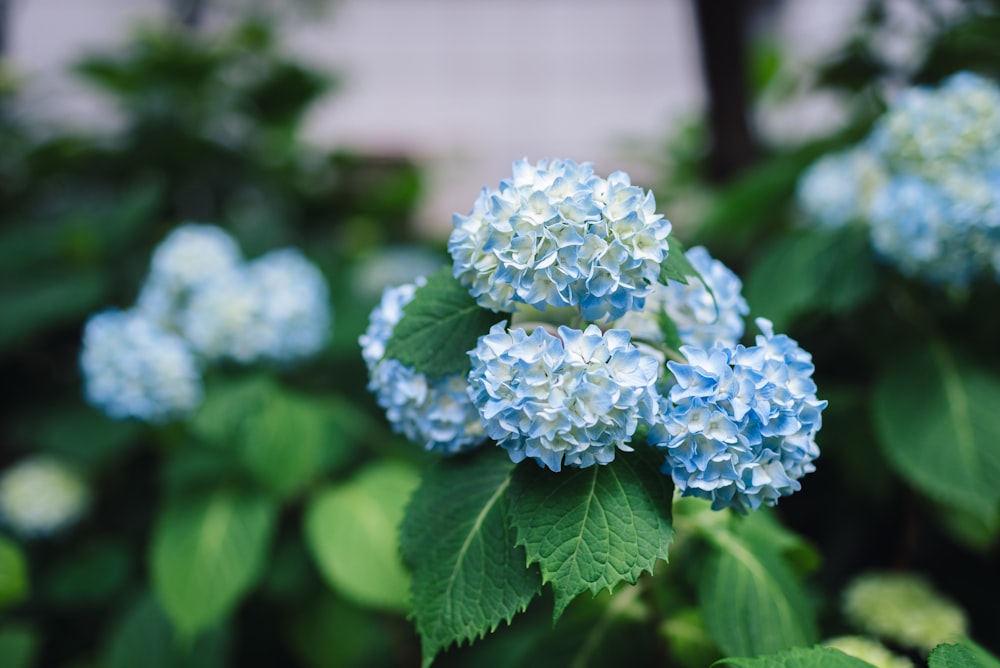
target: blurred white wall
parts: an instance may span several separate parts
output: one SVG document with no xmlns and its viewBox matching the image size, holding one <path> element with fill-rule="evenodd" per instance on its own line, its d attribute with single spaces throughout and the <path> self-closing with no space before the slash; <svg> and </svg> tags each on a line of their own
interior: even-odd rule
<svg viewBox="0 0 1000 668">
<path fill-rule="evenodd" d="M 661 144 L 674 123 L 701 110 L 704 101 L 694 21 L 689 0 L 339 0 L 322 20 L 290 22 L 284 33 L 287 47 L 312 63 L 342 74 L 343 88 L 313 110 L 306 127 L 309 140 L 381 153 L 410 153 L 427 166 L 429 186 L 421 217 L 423 228 L 433 235 L 446 235 L 452 211 L 467 212 L 482 186 L 495 187 L 516 158 L 560 157 L 594 161 L 602 174 L 624 168 L 639 182 L 652 178 L 647 164 L 626 144 Z M 111 47 L 123 41 L 136 22 L 164 17 L 165 0 L 13 0 L 10 41 L 11 57 L 33 83 L 32 93 L 50 114 L 72 117 L 81 122 L 103 122 L 109 115 L 93 97 L 67 80 L 64 68 L 84 50 Z M 775 33 L 787 36 L 791 46 L 813 58 L 818 44 L 835 45 L 858 8 L 860 0 L 831 3 L 824 0 L 790 0 L 775 19 Z"/>
</svg>

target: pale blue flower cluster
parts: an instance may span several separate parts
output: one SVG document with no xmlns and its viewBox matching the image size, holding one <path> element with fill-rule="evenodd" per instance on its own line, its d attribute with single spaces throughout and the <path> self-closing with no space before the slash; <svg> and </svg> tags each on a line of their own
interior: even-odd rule
<svg viewBox="0 0 1000 668">
<path fill-rule="evenodd" d="M 486 438 L 484 426 L 479 414 L 467 393 L 467 382 L 464 374 L 453 374 L 438 378 L 430 378 L 391 358 L 385 358 L 385 349 L 395 326 L 403 316 L 403 308 L 413 299 L 416 289 L 426 282 L 421 278 L 414 283 L 385 289 L 380 303 L 372 312 L 369 326 L 359 341 L 370 378 L 368 389 L 375 394 L 377 402 L 386 412 L 387 418 L 394 430 L 429 450 L 447 454 L 456 454 L 479 446 Z"/>
<path fill-rule="evenodd" d="M 229 358 L 245 364 L 260 359 L 282 362 L 308 357 L 321 349 L 327 340 L 331 323 L 331 312 L 327 285 L 320 271 L 296 249 L 287 248 L 271 252 L 249 263 L 237 266 L 201 283 L 193 289 L 186 307 L 177 317 L 179 329 L 199 353 L 209 360 Z"/>
<path fill-rule="evenodd" d="M 649 443 L 665 451 L 664 473 L 669 473 L 683 495 L 711 499 L 714 510 L 730 507 L 745 513 L 764 505 L 774 505 L 780 497 L 800 489 L 799 478 L 815 469 L 812 462 L 819 454 L 815 439 L 826 402 L 817 399 L 811 357 L 787 336 L 774 334 L 769 320 L 757 319 L 761 333 L 754 346 L 729 348 L 720 344 L 708 349 L 686 346 L 681 349 L 688 363 L 667 362 L 676 382 L 662 404 L 661 420 L 650 430 Z"/>
<path fill-rule="evenodd" d="M 656 412 L 659 396 L 655 388 L 659 367 L 657 358 L 641 353 L 631 342 L 628 331 L 613 329 L 603 333 L 595 324 L 583 331 L 559 326 L 556 336 L 537 326 L 530 335 L 522 328 L 508 329 L 506 321 L 495 324 L 470 353 L 469 392 L 486 423 L 486 431 L 517 463 L 528 456 L 555 472 L 565 466 L 584 467 L 612 462 L 617 450 L 632 451 L 628 443 L 640 423 L 649 424 Z"/>
<path fill-rule="evenodd" d="M 660 343 L 664 341 L 661 320 L 663 313 L 675 324 L 681 342 L 686 345 L 708 348 L 718 342 L 728 347 L 734 347 L 744 335 L 744 318 L 749 312 L 749 307 L 742 294 L 742 283 L 736 275 L 720 261 L 712 258 L 705 247 L 692 247 L 686 251 L 685 256 L 701 277 L 690 277 L 687 284 L 670 280 L 666 285 L 657 284 L 653 293 L 648 297 L 642 311 L 632 312 L 615 322 L 615 327 L 630 330 L 633 339 Z"/>
<path fill-rule="evenodd" d="M 513 178 L 502 180 L 497 190 L 483 189 L 469 215 L 455 214 L 448 248 L 454 261 L 454 274 L 483 307 L 496 311 L 513 311 L 519 303 L 539 308 L 569 306 L 578 308 L 586 320 L 616 319 L 629 311 L 642 308 L 645 296 L 651 292 L 667 253 L 671 223 L 655 212 L 654 195 L 632 185 L 627 174 L 617 171 L 606 179 L 595 175 L 591 163 L 578 164 L 570 160 L 543 160 L 534 165 L 524 160 L 513 163 Z"/>
<path fill-rule="evenodd" d="M 60 531 L 75 523 L 85 511 L 90 502 L 90 489 L 78 472 L 60 460 L 46 455 L 37 455 L 22 460 L 3 471 L 0 477 L 0 523 L 16 534 L 24 538 L 40 538 Z"/>
<path fill-rule="evenodd" d="M 94 315 L 85 324 L 80 362 L 85 382 L 85 396 L 90 403 L 116 419 L 132 417 L 151 422 L 162 422 L 186 416 L 200 404 L 203 393 L 201 370 L 193 350 L 183 338 L 163 328 L 147 315 L 136 309 L 125 311 L 110 309 Z"/>
<path fill-rule="evenodd" d="M 797 185 L 796 198 L 799 206 L 806 214 L 810 220 L 824 227 L 835 228 L 866 218 L 871 200 L 886 178 L 885 170 L 872 152 L 865 147 L 856 147 L 845 151 L 829 154 L 819 159 L 804 172 Z"/>
<path fill-rule="evenodd" d="M 258 361 L 288 362 L 318 353 L 328 338 L 332 318 L 326 282 L 320 271 L 296 249 L 275 250 L 249 263 L 243 261 L 236 241 L 218 226 L 189 224 L 175 229 L 154 251 L 150 271 L 133 309 L 126 311 L 111 310 L 92 316 L 84 331 L 81 365 L 88 400 L 114 418 L 132 417 L 156 423 L 188 416 L 202 399 L 202 365 L 225 357 L 243 363 Z"/>
<path fill-rule="evenodd" d="M 893 171 L 918 174 L 934 179 L 941 177 L 958 165 L 970 170 L 995 169 L 1000 166 L 1000 90 L 995 81 L 969 72 L 960 72 L 948 78 L 937 87 L 912 87 L 894 99 L 886 113 L 880 118 L 867 141 L 871 148 Z"/>
<path fill-rule="evenodd" d="M 812 220 L 822 225 L 835 226 L 858 220 L 867 221 L 874 251 L 904 274 L 934 284 L 962 290 L 981 275 L 1000 276 L 1000 87 L 996 82 L 965 71 L 947 78 L 938 88 L 914 87 L 899 95 L 876 124 L 868 138 L 855 149 L 823 158 L 805 172 L 798 186 L 799 203 Z"/>
</svg>

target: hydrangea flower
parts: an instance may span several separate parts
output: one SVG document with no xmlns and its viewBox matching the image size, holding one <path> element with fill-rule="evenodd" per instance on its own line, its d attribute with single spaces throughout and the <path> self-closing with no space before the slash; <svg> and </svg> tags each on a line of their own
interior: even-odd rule
<svg viewBox="0 0 1000 668">
<path fill-rule="evenodd" d="M 868 149 L 861 147 L 824 156 L 810 166 L 799 179 L 796 192 L 796 198 L 799 206 L 805 213 L 810 221 L 825 227 L 836 228 L 857 220 L 865 219 L 870 201 L 886 178 L 885 171 L 876 157 Z"/>
<path fill-rule="evenodd" d="M 249 363 L 261 358 L 276 361 L 289 361 L 313 355 L 322 348 L 328 338 L 332 317 L 326 282 L 321 272 L 296 249 L 281 249 L 269 253 L 248 264 L 236 267 L 198 285 L 192 292 L 188 303 L 178 316 L 179 329 L 199 353 L 210 359 L 230 358 L 242 363 Z"/>
<path fill-rule="evenodd" d="M 648 297 L 642 311 L 629 313 L 615 323 L 615 327 L 631 331 L 633 340 L 640 339 L 659 343 L 665 341 L 659 317 L 665 313 L 676 326 L 681 342 L 686 345 L 710 348 L 718 341 L 729 347 L 735 346 L 744 334 L 744 318 L 749 312 L 749 307 L 742 294 L 742 283 L 736 275 L 720 261 L 713 259 L 704 247 L 693 247 L 685 252 L 685 256 L 703 279 L 690 278 L 687 284 L 673 281 L 655 286 L 655 291 Z"/>
<path fill-rule="evenodd" d="M 137 298 L 137 306 L 162 324 L 168 327 L 195 287 L 238 266 L 241 261 L 241 253 L 235 240 L 223 229 L 214 225 L 186 224 L 175 229 L 159 244 L 153 253 L 150 272 Z"/>
<path fill-rule="evenodd" d="M 628 331 L 613 329 L 603 333 L 595 324 L 582 331 L 559 326 L 557 337 L 538 326 L 530 335 L 520 327 L 508 331 L 505 320 L 493 326 L 488 335 L 480 337 L 476 348 L 470 352 L 469 393 L 485 422 L 488 435 L 506 449 L 514 463 L 529 457 L 555 472 L 565 466 L 584 467 L 612 462 L 617 450 L 632 451 L 628 443 L 639 424 L 651 422 L 660 396 L 655 390 L 659 361 L 632 346 Z"/>
<path fill-rule="evenodd" d="M 502 180 L 497 190 L 483 189 L 469 215 L 455 214 L 448 249 L 454 260 L 454 274 L 483 307 L 498 311 L 512 311 L 521 303 L 537 308 L 569 306 L 578 308 L 586 320 L 616 319 L 631 310 L 641 309 L 668 251 L 669 222 L 656 212 L 653 194 L 631 184 L 626 173 L 617 171 L 606 179 L 595 175 L 591 163 L 578 164 L 570 160 L 543 160 L 535 165 L 523 160 L 513 163 L 513 178 Z"/>
<path fill-rule="evenodd" d="M 812 463 L 819 453 L 815 438 L 826 402 L 816 399 L 811 356 L 785 335 L 774 335 L 771 323 L 763 318 L 755 320 L 762 333 L 756 337 L 756 346 L 730 348 L 718 343 L 710 349 L 688 346 L 680 348 L 688 363 L 667 362 L 676 382 L 662 405 L 662 415 L 650 431 L 649 443 L 665 451 L 664 473 L 669 473 L 683 495 L 710 499 L 714 510 L 731 507 L 745 513 L 764 505 L 774 505 L 780 497 L 800 489 L 799 478 L 815 469 Z"/>
<path fill-rule="evenodd" d="M 919 174 L 933 178 L 944 175 L 958 164 L 973 172 L 1000 167 L 1000 89 L 994 81 L 969 72 L 960 72 L 948 78 L 936 88 L 916 87 L 908 89 L 893 100 L 887 112 L 880 118 L 868 140 L 869 146 L 895 170 Z"/>
<path fill-rule="evenodd" d="M 203 392 L 200 369 L 192 349 L 182 338 L 161 328 L 142 312 L 111 309 L 92 316 L 85 325 L 80 363 L 85 383 L 85 393 L 87 400 L 113 418 L 133 417 L 150 422 L 161 422 L 186 416 L 200 404 Z"/>
<path fill-rule="evenodd" d="M 395 359 L 385 358 L 385 349 L 395 326 L 402 318 L 404 306 L 412 300 L 418 286 L 426 282 L 421 278 L 414 283 L 385 289 L 380 303 L 372 312 L 368 328 L 359 340 L 370 377 L 368 389 L 373 392 L 379 405 L 386 410 L 387 418 L 394 430 L 429 450 L 447 454 L 453 454 L 471 449 L 481 444 L 486 438 L 483 422 L 467 393 L 466 377 L 462 374 L 453 374 L 438 378 L 431 378 L 408 367 Z"/>
<path fill-rule="evenodd" d="M 74 523 L 85 512 L 89 499 L 89 488 L 75 471 L 56 459 L 46 456 L 35 456 L 21 461 L 4 471 L 0 479 L 0 522 L 13 532 L 25 538 L 41 537 L 63 529 Z"/>
<path fill-rule="evenodd" d="M 892 263 L 905 275 L 919 277 L 931 283 L 961 288 L 967 285 L 980 273 L 995 271 L 995 259 L 1000 256 L 1000 182 L 992 182 L 979 175 L 956 172 L 941 180 L 932 181 L 916 176 L 901 176 L 893 179 L 876 195 L 870 207 L 871 239 L 874 249 L 884 258 Z"/>
<path fill-rule="evenodd" d="M 904 647 L 929 652 L 937 644 L 956 641 L 968 635 L 968 626 L 965 614 L 958 606 L 941 596 L 921 577 L 911 574 L 872 573 L 857 578 L 850 583 L 844 594 L 843 609 L 848 620 L 859 629 Z"/>
<path fill-rule="evenodd" d="M 877 668 L 914 668 L 914 664 L 908 658 L 894 654 L 882 644 L 870 638 L 862 636 L 839 636 L 822 641 L 823 646 L 839 650 L 850 656 L 860 659 Z"/>
</svg>

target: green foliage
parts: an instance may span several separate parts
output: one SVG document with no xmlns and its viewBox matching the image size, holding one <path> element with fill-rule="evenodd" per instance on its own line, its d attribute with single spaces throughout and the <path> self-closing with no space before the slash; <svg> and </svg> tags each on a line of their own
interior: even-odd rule
<svg viewBox="0 0 1000 668">
<path fill-rule="evenodd" d="M 368 466 L 347 483 L 329 486 L 317 492 L 310 501 L 305 521 L 307 542 L 325 578 L 338 592 L 362 606 L 405 612 L 410 608 L 410 576 L 403 568 L 398 542 L 398 528 L 411 493 L 417 487 L 419 476 L 412 466 L 398 462 L 386 461 Z"/>
<path fill-rule="evenodd" d="M 0 664 L 7 668 L 31 668 L 35 663 L 35 658 L 38 652 L 39 638 L 36 632 L 28 626 L 17 624 L 0 626 Z"/>
<path fill-rule="evenodd" d="M 726 658 L 716 662 L 713 666 L 732 666 L 736 668 L 871 668 L 871 664 L 843 653 L 835 649 L 816 646 L 809 648 L 793 648 L 773 654 L 751 658 Z"/>
<path fill-rule="evenodd" d="M 745 295 L 755 315 L 769 318 L 779 332 L 793 321 L 807 315 L 837 315 L 858 307 L 871 297 L 877 288 L 877 275 L 873 257 L 868 247 L 868 234 L 864 226 L 850 226 L 836 230 L 810 230 L 783 237 L 767 248 L 746 278 Z"/>
<path fill-rule="evenodd" d="M 142 594 L 130 605 L 113 630 L 101 665 L 107 668 L 131 668 L 139 665 L 150 668 L 218 668 L 227 664 L 229 651 L 229 638 L 223 629 L 214 629 L 204 634 L 191 644 L 182 643 L 176 636 L 169 620 L 152 595 Z"/>
<path fill-rule="evenodd" d="M 478 337 L 486 333 L 490 327 L 504 317 L 480 307 L 466 289 L 452 275 L 451 268 L 445 267 L 427 279 L 427 283 L 416 290 L 413 300 L 404 307 L 402 318 L 393 329 L 393 334 L 386 347 L 386 357 L 396 359 L 419 372 L 435 377 L 467 372 L 471 363 L 466 355 L 456 355 L 475 348 Z"/>
<path fill-rule="evenodd" d="M 749 656 L 777 651 L 788 647 L 810 644 L 818 639 L 816 616 L 801 584 L 770 541 L 762 540 L 760 533 L 745 530 L 739 523 L 733 530 L 716 525 L 707 535 L 716 548 L 702 571 L 699 596 L 708 631 L 725 654 Z"/>
<path fill-rule="evenodd" d="M 931 652 L 928 658 L 928 668 L 1000 668 L 1000 661 L 978 646 L 973 643 L 963 643 L 961 644 L 942 644 L 935 647 Z"/>
<path fill-rule="evenodd" d="M 683 245 L 672 235 L 668 237 L 669 248 L 667 257 L 660 266 L 659 282 L 665 284 L 671 280 L 686 284 L 688 277 L 699 277 L 699 274 L 686 257 Z"/>
<path fill-rule="evenodd" d="M 24 555 L 16 543 L 6 537 L 0 536 L 0 610 L 19 602 L 27 596 L 29 589 L 28 566 Z"/>
<path fill-rule="evenodd" d="M 243 465 L 262 486 L 281 496 L 295 496 L 324 469 L 334 451 L 344 448 L 346 444 L 332 424 L 325 406 L 317 398 L 301 396 L 284 389 L 262 375 L 210 389 L 193 422 L 194 429 L 207 441 L 218 446 L 233 449 Z"/>
<path fill-rule="evenodd" d="M 128 549 L 122 542 L 104 539 L 87 544 L 66 555 L 52 566 L 45 581 L 40 583 L 45 597 L 55 605 L 65 608 L 79 608 L 100 604 L 112 598 L 127 579 L 132 566 Z"/>
<path fill-rule="evenodd" d="M 497 448 L 441 462 L 425 475 L 408 508 L 401 530 L 401 549 L 413 575 L 413 615 L 421 640 L 424 666 L 428 666 L 437 653 L 450 645 L 480 638 L 525 609 L 540 588 L 541 580 L 537 569 L 527 566 L 524 549 L 516 546 L 514 530 L 509 524 L 509 502 L 506 496 L 514 468 L 506 454 Z"/>
<path fill-rule="evenodd" d="M 168 499 L 154 526 L 150 558 L 153 586 L 165 611 L 181 635 L 188 638 L 221 621 L 254 585 L 266 564 L 275 518 L 275 503 L 267 497 L 242 490 L 224 488 L 201 495 Z"/>
<path fill-rule="evenodd" d="M 567 470 L 557 474 L 529 464 L 516 468 L 510 487 L 510 520 L 517 533 L 517 544 L 525 548 L 528 564 L 539 564 L 543 582 L 552 584 L 555 594 L 555 618 L 559 617 L 570 601 L 585 590 L 595 594 L 604 589 L 610 590 L 623 581 L 634 585 L 643 572 L 651 572 L 658 561 L 667 559 L 668 547 L 673 535 L 671 520 L 671 486 L 668 478 L 659 473 L 656 466 L 643 458 L 621 456 L 609 465 Z"/>
<path fill-rule="evenodd" d="M 975 513 L 987 521 L 995 517 L 1000 497 L 1000 418 L 995 409 L 1000 403 L 1000 381 L 992 374 L 957 355 L 941 342 L 933 342 L 915 353 L 894 361 L 875 389 L 873 399 L 875 421 L 881 446 L 895 469 L 920 490 L 932 497 Z"/>
</svg>

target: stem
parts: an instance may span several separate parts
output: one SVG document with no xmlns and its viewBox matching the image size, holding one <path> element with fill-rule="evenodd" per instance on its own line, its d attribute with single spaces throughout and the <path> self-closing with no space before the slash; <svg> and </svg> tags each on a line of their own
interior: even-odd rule
<svg viewBox="0 0 1000 668">
<path fill-rule="evenodd" d="M 665 343 L 652 341 L 645 339 L 634 339 L 633 343 L 641 343 L 657 350 L 665 355 L 667 359 L 683 364 L 687 364 L 688 360 L 678 351 L 666 345 Z"/>
</svg>

